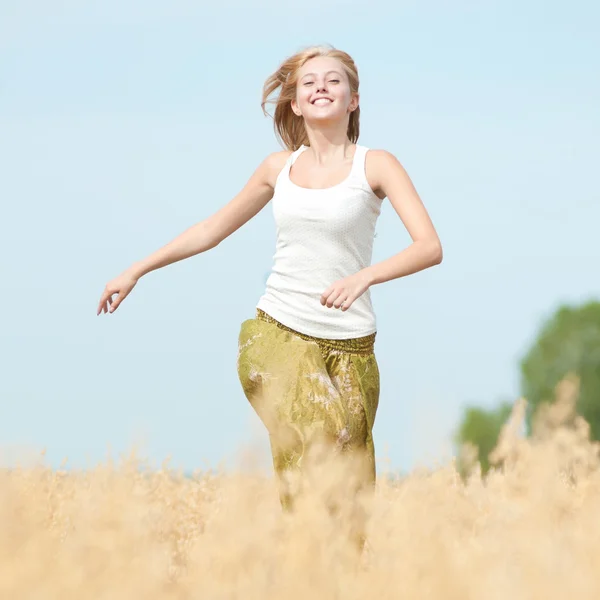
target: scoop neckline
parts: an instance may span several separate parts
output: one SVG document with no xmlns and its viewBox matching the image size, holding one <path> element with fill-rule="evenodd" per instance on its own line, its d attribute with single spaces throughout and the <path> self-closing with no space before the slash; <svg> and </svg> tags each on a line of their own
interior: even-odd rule
<svg viewBox="0 0 600 600">
<path fill-rule="evenodd" d="M 290 184 L 294 187 L 300 190 L 311 192 L 315 192 L 326 191 L 334 189 L 343 185 L 349 181 L 354 173 L 357 154 L 358 153 L 359 145 L 355 143 L 355 152 L 352 159 L 351 169 L 347 177 L 342 181 L 338 183 L 328 187 L 324 188 L 308 188 L 297 184 L 292 181 L 290 175 L 291 167 L 293 164 L 292 162 L 287 169 L 287 179 Z M 311 147 L 302 144 L 299 149 L 303 151 Z M 299 156 L 302 152 L 297 155 Z"/>
</svg>

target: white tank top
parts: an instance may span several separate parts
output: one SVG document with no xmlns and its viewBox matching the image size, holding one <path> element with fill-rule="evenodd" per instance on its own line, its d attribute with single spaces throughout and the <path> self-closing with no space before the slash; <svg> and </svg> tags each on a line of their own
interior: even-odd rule
<svg viewBox="0 0 600 600">
<path fill-rule="evenodd" d="M 281 323 L 303 334 L 321 338 L 344 339 L 366 336 L 376 332 L 376 321 L 369 289 L 345 311 L 321 305 L 320 297 L 330 285 L 369 266 L 371 262 L 376 221 L 381 211 L 382 202 L 371 189 L 365 174 L 365 159 L 368 149 L 357 144 L 350 174 L 344 181 L 332 187 L 321 189 L 308 189 L 294 184 L 289 177 L 290 168 L 300 154 L 309 148 L 303 145 L 292 153 L 277 178 L 272 202 L 277 235 L 273 267 L 266 284 L 266 289 L 256 306 Z"/>
</svg>

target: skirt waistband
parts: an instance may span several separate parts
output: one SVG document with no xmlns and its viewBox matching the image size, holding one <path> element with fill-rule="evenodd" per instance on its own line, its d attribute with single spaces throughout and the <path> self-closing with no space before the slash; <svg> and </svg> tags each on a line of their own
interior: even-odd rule
<svg viewBox="0 0 600 600">
<path fill-rule="evenodd" d="M 346 339 L 328 339 L 315 337 L 300 333 L 295 330 L 284 325 L 257 307 L 256 314 L 256 319 L 268 322 L 305 340 L 317 343 L 322 350 L 351 354 L 368 355 L 374 353 L 374 345 L 376 333 L 361 337 Z"/>
</svg>

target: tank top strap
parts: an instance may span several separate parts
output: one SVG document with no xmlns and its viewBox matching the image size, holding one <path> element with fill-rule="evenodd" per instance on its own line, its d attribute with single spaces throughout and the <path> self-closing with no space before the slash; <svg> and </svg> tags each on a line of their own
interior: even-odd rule
<svg viewBox="0 0 600 600">
<path fill-rule="evenodd" d="M 277 187 L 282 179 L 289 181 L 289 174 L 291 167 L 297 158 L 306 147 L 302 145 L 296 150 L 290 153 L 283 167 L 279 173 L 277 177 L 276 185 Z"/>
<path fill-rule="evenodd" d="M 356 144 L 356 147 L 352 162 L 351 170 L 346 181 L 352 181 L 360 183 L 363 187 L 365 186 L 370 189 L 366 176 L 366 155 L 370 148 Z M 291 153 L 287 160 L 284 168 L 280 174 L 289 179 L 291 168 L 301 153 L 309 149 L 309 146 L 301 145 L 298 149 Z"/>
<path fill-rule="evenodd" d="M 351 173 L 350 175 L 353 179 L 362 183 L 367 183 L 366 174 L 366 156 L 369 148 L 361 145 L 356 144 L 356 148 L 352 164 Z"/>
<path fill-rule="evenodd" d="M 365 163 L 366 155 L 369 149 L 364 146 L 356 144 L 356 148 L 351 169 L 351 175 L 359 174 L 359 176 L 365 173 Z M 309 148 L 309 146 L 301 145 L 296 151 L 292 152 L 288 158 L 288 165 L 291 167 L 301 153 Z"/>
<path fill-rule="evenodd" d="M 291 153 L 291 154 L 288 159 L 288 167 L 291 167 L 302 152 L 308 149 L 308 146 L 302 145 L 298 148 L 298 149 Z"/>
<path fill-rule="evenodd" d="M 294 163 L 300 154 L 308 148 L 308 147 L 302 144 L 299 148 L 291 153 L 287 160 L 284 168 L 282 172 L 287 180 L 289 180 L 290 173 L 291 167 Z"/>
</svg>

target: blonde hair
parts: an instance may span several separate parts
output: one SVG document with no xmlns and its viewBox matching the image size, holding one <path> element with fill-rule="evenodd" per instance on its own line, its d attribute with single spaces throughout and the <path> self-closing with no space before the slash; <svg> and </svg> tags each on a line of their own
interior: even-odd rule
<svg viewBox="0 0 600 600">
<path fill-rule="evenodd" d="M 275 104 L 274 127 L 276 135 L 287 149 L 294 151 L 302 145 L 309 145 L 309 140 L 304 124 L 303 117 L 295 115 L 291 107 L 291 101 L 296 98 L 297 74 L 300 68 L 309 60 L 316 57 L 331 57 L 340 61 L 349 79 L 350 89 L 353 94 L 358 93 L 359 81 L 357 68 L 350 55 L 331 46 L 313 46 L 305 49 L 284 60 L 279 67 L 265 82 L 263 88 L 261 107 L 266 116 L 270 116 L 264 108 L 267 103 Z M 348 137 L 352 143 L 356 143 L 359 136 L 359 125 L 360 109 L 358 106 L 350 115 L 347 133 Z M 268 99 L 279 87 L 280 91 L 275 101 Z"/>
</svg>

